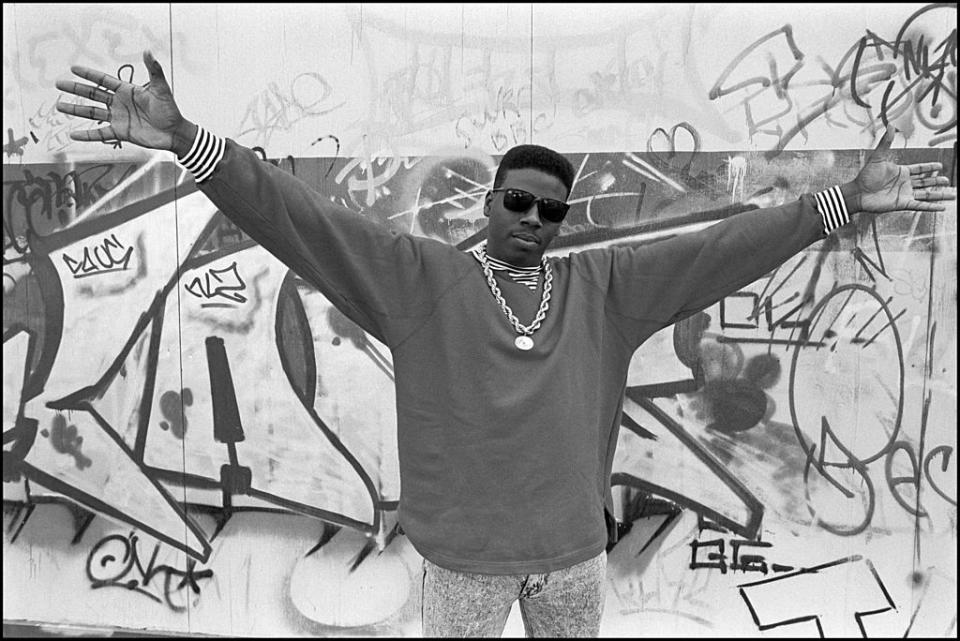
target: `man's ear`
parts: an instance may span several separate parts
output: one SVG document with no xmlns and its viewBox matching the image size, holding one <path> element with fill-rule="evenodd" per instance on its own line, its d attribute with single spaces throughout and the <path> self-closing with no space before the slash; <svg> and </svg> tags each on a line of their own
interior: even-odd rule
<svg viewBox="0 0 960 641">
<path fill-rule="evenodd" d="M 489 217 L 489 210 L 490 204 L 492 200 L 492 192 L 488 191 L 485 196 L 483 210 L 483 214 L 485 217 Z"/>
</svg>

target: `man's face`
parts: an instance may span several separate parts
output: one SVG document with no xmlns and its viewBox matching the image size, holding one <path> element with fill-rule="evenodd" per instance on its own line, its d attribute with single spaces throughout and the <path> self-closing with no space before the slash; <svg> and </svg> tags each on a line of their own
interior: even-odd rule
<svg viewBox="0 0 960 641">
<path fill-rule="evenodd" d="M 498 191 L 486 195 L 483 214 L 489 218 L 487 230 L 487 252 L 490 256 L 514 265 L 523 267 L 536 266 L 547 248 L 559 231 L 563 222 L 551 222 L 542 218 L 538 211 L 539 203 L 532 204 L 526 212 L 514 212 L 503 206 L 504 192 Z M 567 189 L 560 179 L 552 175 L 533 168 L 509 169 L 498 189 L 521 189 L 540 197 L 566 201 Z"/>
</svg>

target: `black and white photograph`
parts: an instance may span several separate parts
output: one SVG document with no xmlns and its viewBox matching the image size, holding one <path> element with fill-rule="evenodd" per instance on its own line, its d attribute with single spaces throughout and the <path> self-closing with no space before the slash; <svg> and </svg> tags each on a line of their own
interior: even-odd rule
<svg viewBox="0 0 960 641">
<path fill-rule="evenodd" d="M 36 637 L 957 638 L 957 3 L 38 3 L 4 2 L 3 15 L 3 635 Z"/>
</svg>

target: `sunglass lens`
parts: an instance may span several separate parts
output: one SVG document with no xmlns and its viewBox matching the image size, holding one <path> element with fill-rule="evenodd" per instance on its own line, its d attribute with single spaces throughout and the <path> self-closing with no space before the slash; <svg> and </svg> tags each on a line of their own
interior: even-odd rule
<svg viewBox="0 0 960 641">
<path fill-rule="evenodd" d="M 570 205 L 557 201 L 553 201 L 541 200 L 539 204 L 539 213 L 547 220 L 553 222 L 561 222 L 564 218 Z"/>
<path fill-rule="evenodd" d="M 523 190 L 507 189 L 504 194 L 504 206 L 512 211 L 519 212 L 524 212 L 528 210 L 533 203 L 536 197 L 532 194 Z"/>
</svg>

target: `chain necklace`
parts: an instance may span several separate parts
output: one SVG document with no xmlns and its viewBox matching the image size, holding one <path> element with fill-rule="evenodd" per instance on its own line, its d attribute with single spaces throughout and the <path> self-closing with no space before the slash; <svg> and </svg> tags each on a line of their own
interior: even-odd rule
<svg viewBox="0 0 960 641">
<path fill-rule="evenodd" d="M 540 306 L 533 321 L 527 326 L 522 325 L 505 300 L 496 282 L 487 257 L 486 246 L 482 245 L 475 254 L 479 258 L 489 289 L 498 303 L 502 312 L 507 318 L 518 335 L 514 342 L 517 348 L 524 351 L 532 349 L 534 345 L 531 335 L 539 328 L 544 319 L 549 308 L 552 286 L 552 269 L 546 257 L 542 257 L 541 263 L 544 271 L 544 282 Z"/>
</svg>

